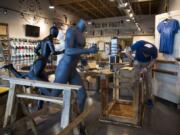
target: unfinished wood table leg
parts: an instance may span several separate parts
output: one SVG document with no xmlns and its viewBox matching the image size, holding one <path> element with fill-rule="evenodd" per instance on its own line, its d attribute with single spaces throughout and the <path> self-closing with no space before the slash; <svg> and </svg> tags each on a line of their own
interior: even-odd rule
<svg viewBox="0 0 180 135">
<path fill-rule="evenodd" d="M 115 94 L 113 100 L 119 100 L 120 98 L 120 94 L 119 94 L 121 89 L 120 88 L 119 82 L 120 82 L 118 77 L 117 77 L 116 73 L 114 74 L 115 78 L 114 76 L 115 84 L 115 90 L 112 92 Z"/>
<path fill-rule="evenodd" d="M 108 95 L 107 97 L 108 93 L 108 82 L 109 82 L 107 77 L 103 75 L 101 77 L 100 87 L 101 91 L 101 107 L 102 113 L 101 111 L 103 117 L 105 115 L 105 111 L 108 103 Z"/>
<path fill-rule="evenodd" d="M 8 95 L 8 97 L 7 101 L 5 114 L 3 126 L 5 128 L 7 125 L 9 121 L 12 114 L 13 107 L 15 96 L 15 84 L 11 84 L 10 82 L 10 87 Z"/>
<path fill-rule="evenodd" d="M 60 127 L 64 129 L 64 128 L 68 126 L 70 120 L 70 116 L 71 104 L 71 91 L 69 90 L 64 90 L 63 93 L 63 108 L 61 116 L 61 123 Z"/>
<path fill-rule="evenodd" d="M 38 135 L 37 128 L 36 130 L 36 125 L 32 117 L 31 116 L 30 111 L 29 113 L 28 109 L 24 103 L 22 99 L 19 99 L 22 109 L 23 113 L 27 116 L 30 128 L 31 128 L 34 134 L 34 135 Z"/>
</svg>

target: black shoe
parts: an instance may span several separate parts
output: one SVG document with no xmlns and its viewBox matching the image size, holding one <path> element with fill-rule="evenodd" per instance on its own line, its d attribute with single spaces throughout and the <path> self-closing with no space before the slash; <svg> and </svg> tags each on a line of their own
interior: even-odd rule
<svg viewBox="0 0 180 135">
<path fill-rule="evenodd" d="M 1 69 L 12 69 L 13 67 L 13 65 L 11 64 L 7 64 L 9 65 L 5 65 L 0 68 Z"/>
<path fill-rule="evenodd" d="M 80 124 L 80 129 L 79 127 L 80 135 L 87 135 L 86 127 L 85 126 Z"/>
<path fill-rule="evenodd" d="M 152 109 L 154 105 L 153 101 L 150 99 L 148 99 L 146 103 L 148 108 Z"/>
</svg>

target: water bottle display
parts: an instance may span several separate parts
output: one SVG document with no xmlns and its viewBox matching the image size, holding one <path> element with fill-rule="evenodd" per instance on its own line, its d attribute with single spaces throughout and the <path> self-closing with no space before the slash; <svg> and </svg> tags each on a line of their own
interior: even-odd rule
<svg viewBox="0 0 180 135">
<path fill-rule="evenodd" d="M 34 50 L 37 45 L 39 41 L 37 40 L 20 39 L 16 38 L 12 38 L 10 39 L 11 53 L 11 62 L 14 64 L 22 65 L 26 65 L 28 66 L 32 64 L 35 58 L 35 55 Z"/>
</svg>

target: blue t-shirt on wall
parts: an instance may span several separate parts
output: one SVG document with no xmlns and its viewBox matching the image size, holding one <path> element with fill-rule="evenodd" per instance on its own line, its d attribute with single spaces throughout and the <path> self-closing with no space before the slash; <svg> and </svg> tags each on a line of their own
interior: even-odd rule
<svg viewBox="0 0 180 135">
<path fill-rule="evenodd" d="M 166 19 L 168 20 L 164 20 L 158 24 L 157 29 L 161 35 L 160 36 L 160 45 L 159 52 L 161 52 L 167 54 L 172 54 L 173 52 L 173 48 L 175 35 L 178 31 L 179 27 L 179 22 L 177 20 L 173 19 Z"/>
<path fill-rule="evenodd" d="M 145 63 L 149 62 L 153 59 L 156 59 L 158 54 L 157 52 L 157 48 L 155 47 L 156 46 L 146 41 L 142 40 L 141 40 L 139 41 L 138 41 L 132 45 L 130 46 L 131 50 L 131 51 L 135 51 L 136 52 L 135 55 L 135 60 L 139 61 L 140 62 Z M 149 57 L 145 57 L 144 54 L 143 55 L 145 49 L 150 49 L 150 54 L 149 52 L 150 56 Z"/>
</svg>

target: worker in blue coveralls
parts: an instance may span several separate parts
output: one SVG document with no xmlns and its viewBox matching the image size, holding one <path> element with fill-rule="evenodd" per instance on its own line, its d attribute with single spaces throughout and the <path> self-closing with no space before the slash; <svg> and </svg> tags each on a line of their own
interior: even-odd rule
<svg viewBox="0 0 180 135">
<path fill-rule="evenodd" d="M 157 48 L 153 44 L 143 40 L 140 40 L 135 43 L 128 48 L 126 53 L 132 63 L 133 60 L 133 64 L 137 73 L 144 74 L 144 79 L 146 87 L 146 95 L 145 99 L 147 104 L 149 107 L 153 107 L 153 103 L 152 86 L 152 73 L 151 71 L 156 59 L 158 55 Z M 132 56 L 132 52 L 135 52 L 135 57 Z"/>
<path fill-rule="evenodd" d="M 57 27 L 56 26 L 52 26 L 50 29 L 50 34 L 40 42 L 37 46 L 34 51 L 38 56 L 38 59 L 34 61 L 33 65 L 30 68 L 30 72 L 27 74 L 22 74 L 17 71 L 13 66 L 12 64 L 6 65 L 1 68 L 3 68 L 7 69 L 13 73 L 17 78 L 26 78 L 26 77 L 30 79 L 35 80 L 48 81 L 48 79 L 47 75 L 44 70 L 48 61 L 49 61 L 48 59 L 51 54 L 56 55 L 63 53 L 64 53 L 64 49 L 63 51 L 55 51 L 54 45 L 53 42 L 53 38 L 56 38 L 58 36 L 58 32 L 59 32 Z M 50 95 L 50 91 L 48 89 L 44 88 L 40 87 L 42 88 L 39 88 L 40 92 L 41 93 L 45 95 Z M 39 107 L 40 108 L 42 107 L 42 103 Z"/>
<path fill-rule="evenodd" d="M 96 45 L 94 45 L 91 47 L 87 49 L 83 48 L 85 47 L 85 39 L 83 35 L 84 30 L 85 32 L 86 25 L 85 21 L 82 19 L 80 19 L 75 26 L 69 27 L 66 33 L 65 46 L 65 52 L 63 57 L 60 61 L 56 69 L 55 76 L 55 83 L 62 83 L 64 84 L 69 83 L 73 85 L 79 85 L 83 87 L 77 92 L 77 101 L 79 112 L 82 112 L 84 108 L 86 97 L 86 92 L 83 85 L 83 82 L 77 70 L 76 69 L 78 63 L 81 57 L 79 57 L 83 54 L 94 54 L 98 52 L 98 49 Z M 62 91 L 54 90 L 52 92 L 52 96 L 58 96 L 61 92 Z"/>
</svg>

